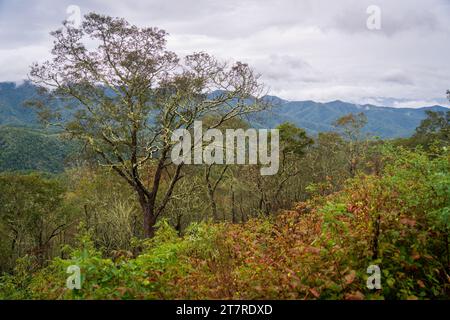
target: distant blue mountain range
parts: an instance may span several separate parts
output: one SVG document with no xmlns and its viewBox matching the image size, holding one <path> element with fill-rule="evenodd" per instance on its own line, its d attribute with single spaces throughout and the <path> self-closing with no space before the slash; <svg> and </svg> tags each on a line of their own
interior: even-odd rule
<svg viewBox="0 0 450 320">
<path fill-rule="evenodd" d="M 384 107 L 366 104 L 362 105 L 344 102 L 338 100 L 326 103 L 322 103 L 311 101 L 286 101 L 276 97 L 265 98 L 270 99 L 273 103 L 274 107 L 270 111 L 266 111 L 253 117 L 252 122 L 261 127 L 273 126 L 286 121 L 291 122 L 313 134 L 320 132 L 336 130 L 332 124 L 338 118 L 349 113 L 358 113 L 363 112 L 369 119 L 364 131 L 372 135 L 378 136 L 382 138 L 389 138 L 406 137 L 412 135 L 415 129 L 426 116 L 425 110 L 440 111 L 446 111 L 450 109 L 438 105 L 419 108 L 400 108 Z"/>
<path fill-rule="evenodd" d="M 445 111 L 449 109 L 441 106 L 432 106 L 420 108 L 393 108 L 370 105 L 361 105 L 344 102 L 339 100 L 326 103 L 320 103 L 312 101 L 289 101 L 273 96 L 268 96 L 264 98 L 274 106 L 269 110 L 253 115 L 248 120 L 253 126 L 271 128 L 287 121 L 291 122 L 304 129 L 311 134 L 315 134 L 319 132 L 334 130 L 332 123 L 338 118 L 346 114 L 364 112 L 369 120 L 365 131 L 371 134 L 385 138 L 407 137 L 413 134 L 415 129 L 426 116 L 425 110 Z M 35 112 L 24 105 L 24 101 L 32 99 L 36 96 L 36 87 L 28 82 L 18 86 L 10 82 L 0 82 L 0 125 L 32 127 L 38 126 L 38 121 Z"/>
</svg>

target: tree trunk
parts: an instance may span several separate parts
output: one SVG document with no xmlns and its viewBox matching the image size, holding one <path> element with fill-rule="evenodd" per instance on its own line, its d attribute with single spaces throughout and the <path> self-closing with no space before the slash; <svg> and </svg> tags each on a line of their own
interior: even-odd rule
<svg viewBox="0 0 450 320">
<path fill-rule="evenodd" d="M 237 223 L 236 209 L 235 204 L 235 196 L 234 191 L 232 185 L 231 187 L 231 199 L 232 215 L 232 223 Z"/>
<path fill-rule="evenodd" d="M 207 183 L 208 191 L 207 193 L 210 201 L 211 211 L 214 223 L 215 222 L 217 222 L 219 220 L 217 210 L 217 206 L 214 197 L 214 192 L 212 188 L 210 183 Z"/>
<path fill-rule="evenodd" d="M 375 222 L 374 231 L 373 242 L 372 247 L 372 259 L 375 260 L 378 258 L 378 251 L 379 241 L 380 231 L 381 215 L 379 214 L 377 214 Z"/>
<path fill-rule="evenodd" d="M 141 205 L 143 210 L 144 216 L 144 223 L 143 227 L 144 231 L 144 237 L 147 238 L 151 238 L 154 236 L 155 232 L 155 225 L 157 220 L 154 212 L 155 208 L 151 204 L 145 203 L 147 204 Z"/>
</svg>

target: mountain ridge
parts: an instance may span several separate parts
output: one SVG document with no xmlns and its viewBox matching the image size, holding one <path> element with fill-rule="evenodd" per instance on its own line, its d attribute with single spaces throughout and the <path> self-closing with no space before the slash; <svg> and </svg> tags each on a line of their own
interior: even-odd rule
<svg viewBox="0 0 450 320">
<path fill-rule="evenodd" d="M 251 115 L 248 119 L 252 126 L 272 128 L 284 122 L 289 121 L 302 128 L 311 134 L 316 134 L 321 131 L 331 131 L 335 130 L 332 124 L 336 119 L 346 114 L 364 112 L 369 120 L 365 129 L 367 133 L 385 138 L 392 138 L 405 137 L 413 134 L 415 129 L 426 116 L 426 110 L 441 111 L 448 111 L 448 108 L 437 105 L 418 108 L 399 108 L 379 106 L 370 104 L 356 104 L 338 100 L 326 102 L 316 102 L 311 100 L 297 101 L 287 100 L 271 95 L 266 95 L 263 100 L 272 104 L 272 108 L 255 115 Z M 31 83 L 26 81 L 18 86 L 13 82 L 0 82 L 0 126 L 13 126 L 36 127 L 39 123 L 35 112 L 31 109 L 24 106 L 24 102 L 31 99 L 37 95 L 36 87 Z"/>
</svg>

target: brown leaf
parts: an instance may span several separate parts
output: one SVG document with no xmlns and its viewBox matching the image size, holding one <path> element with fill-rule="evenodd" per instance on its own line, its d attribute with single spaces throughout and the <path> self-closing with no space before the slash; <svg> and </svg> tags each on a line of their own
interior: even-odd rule
<svg viewBox="0 0 450 320">
<path fill-rule="evenodd" d="M 309 288 L 309 292 L 316 298 L 319 298 L 320 296 L 320 295 L 316 289 L 315 288 L 311 288 L 310 290 Z"/>
<path fill-rule="evenodd" d="M 353 283 L 353 280 L 354 282 L 356 276 L 356 272 L 353 270 L 351 271 L 350 272 L 350 273 L 345 276 L 345 280 L 348 285 L 352 283 Z"/>
<path fill-rule="evenodd" d="M 419 287 L 424 288 L 425 288 L 425 285 L 423 281 L 422 280 L 418 280 L 417 282 L 419 286 Z"/>
<path fill-rule="evenodd" d="M 358 291 L 351 293 L 347 293 L 344 298 L 347 300 L 363 300 L 365 298 L 364 294 L 359 291 Z"/>
<path fill-rule="evenodd" d="M 401 223 L 409 226 L 412 227 L 416 225 L 416 220 L 407 218 L 404 218 L 400 219 L 400 221 Z"/>
<path fill-rule="evenodd" d="M 310 246 L 305 248 L 305 252 L 316 254 L 319 254 L 320 253 L 320 249 L 319 248 L 315 248 L 315 247 Z"/>
</svg>

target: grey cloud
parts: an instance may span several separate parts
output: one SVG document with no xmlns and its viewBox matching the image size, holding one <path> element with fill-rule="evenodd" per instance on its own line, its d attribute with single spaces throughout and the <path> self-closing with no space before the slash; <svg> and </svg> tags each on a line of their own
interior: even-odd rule
<svg viewBox="0 0 450 320">
<path fill-rule="evenodd" d="M 274 90 L 270 93 L 289 99 L 343 100 L 362 101 L 368 97 L 389 97 L 411 101 L 430 101 L 445 97 L 445 91 L 450 85 L 450 65 L 447 54 L 450 49 L 450 4 L 449 0 L 339 0 L 272 0 L 268 1 L 252 0 L 132 0 L 128 1 L 108 0 L 63 0 L 59 1 L 43 0 L 30 1 L 22 0 L 0 0 L 0 81 L 25 79 L 30 62 L 48 57 L 52 40 L 47 33 L 57 28 L 66 17 L 66 7 L 71 4 L 79 5 L 83 14 L 93 11 L 126 18 L 131 22 L 143 26 L 155 26 L 166 29 L 170 34 L 168 46 L 182 55 L 202 49 L 227 60 L 233 59 L 248 62 L 263 74 L 263 81 Z M 370 32 L 366 27 L 367 5 L 378 4 L 382 11 L 382 30 Z"/>
<path fill-rule="evenodd" d="M 382 81 L 399 84 L 402 85 L 414 85 L 414 82 L 411 76 L 407 75 L 404 71 L 400 70 L 391 70 L 383 75 L 380 80 Z"/>
<path fill-rule="evenodd" d="M 263 76 L 263 78 L 284 85 L 290 82 L 295 82 L 299 84 L 302 82 L 319 82 L 324 81 L 323 75 L 318 71 L 313 68 L 310 64 L 303 59 L 295 56 L 274 54 L 264 59 L 260 60 L 255 63 L 257 70 L 261 72 Z"/>
<path fill-rule="evenodd" d="M 354 33 L 359 32 L 391 36 L 397 33 L 417 30 L 421 30 L 425 32 L 432 32 L 445 27 L 444 19 L 440 14 L 442 13 L 441 9 L 436 9 L 441 1 L 430 0 L 428 1 L 419 0 L 403 1 L 392 1 L 380 0 L 375 2 L 371 0 L 361 0 L 357 2 L 348 1 L 346 6 L 341 7 L 328 27 L 331 29 L 338 29 L 344 32 Z M 366 22 L 369 15 L 366 10 L 370 5 L 375 5 L 379 7 L 381 15 L 381 29 L 375 31 L 367 29 Z"/>
</svg>

